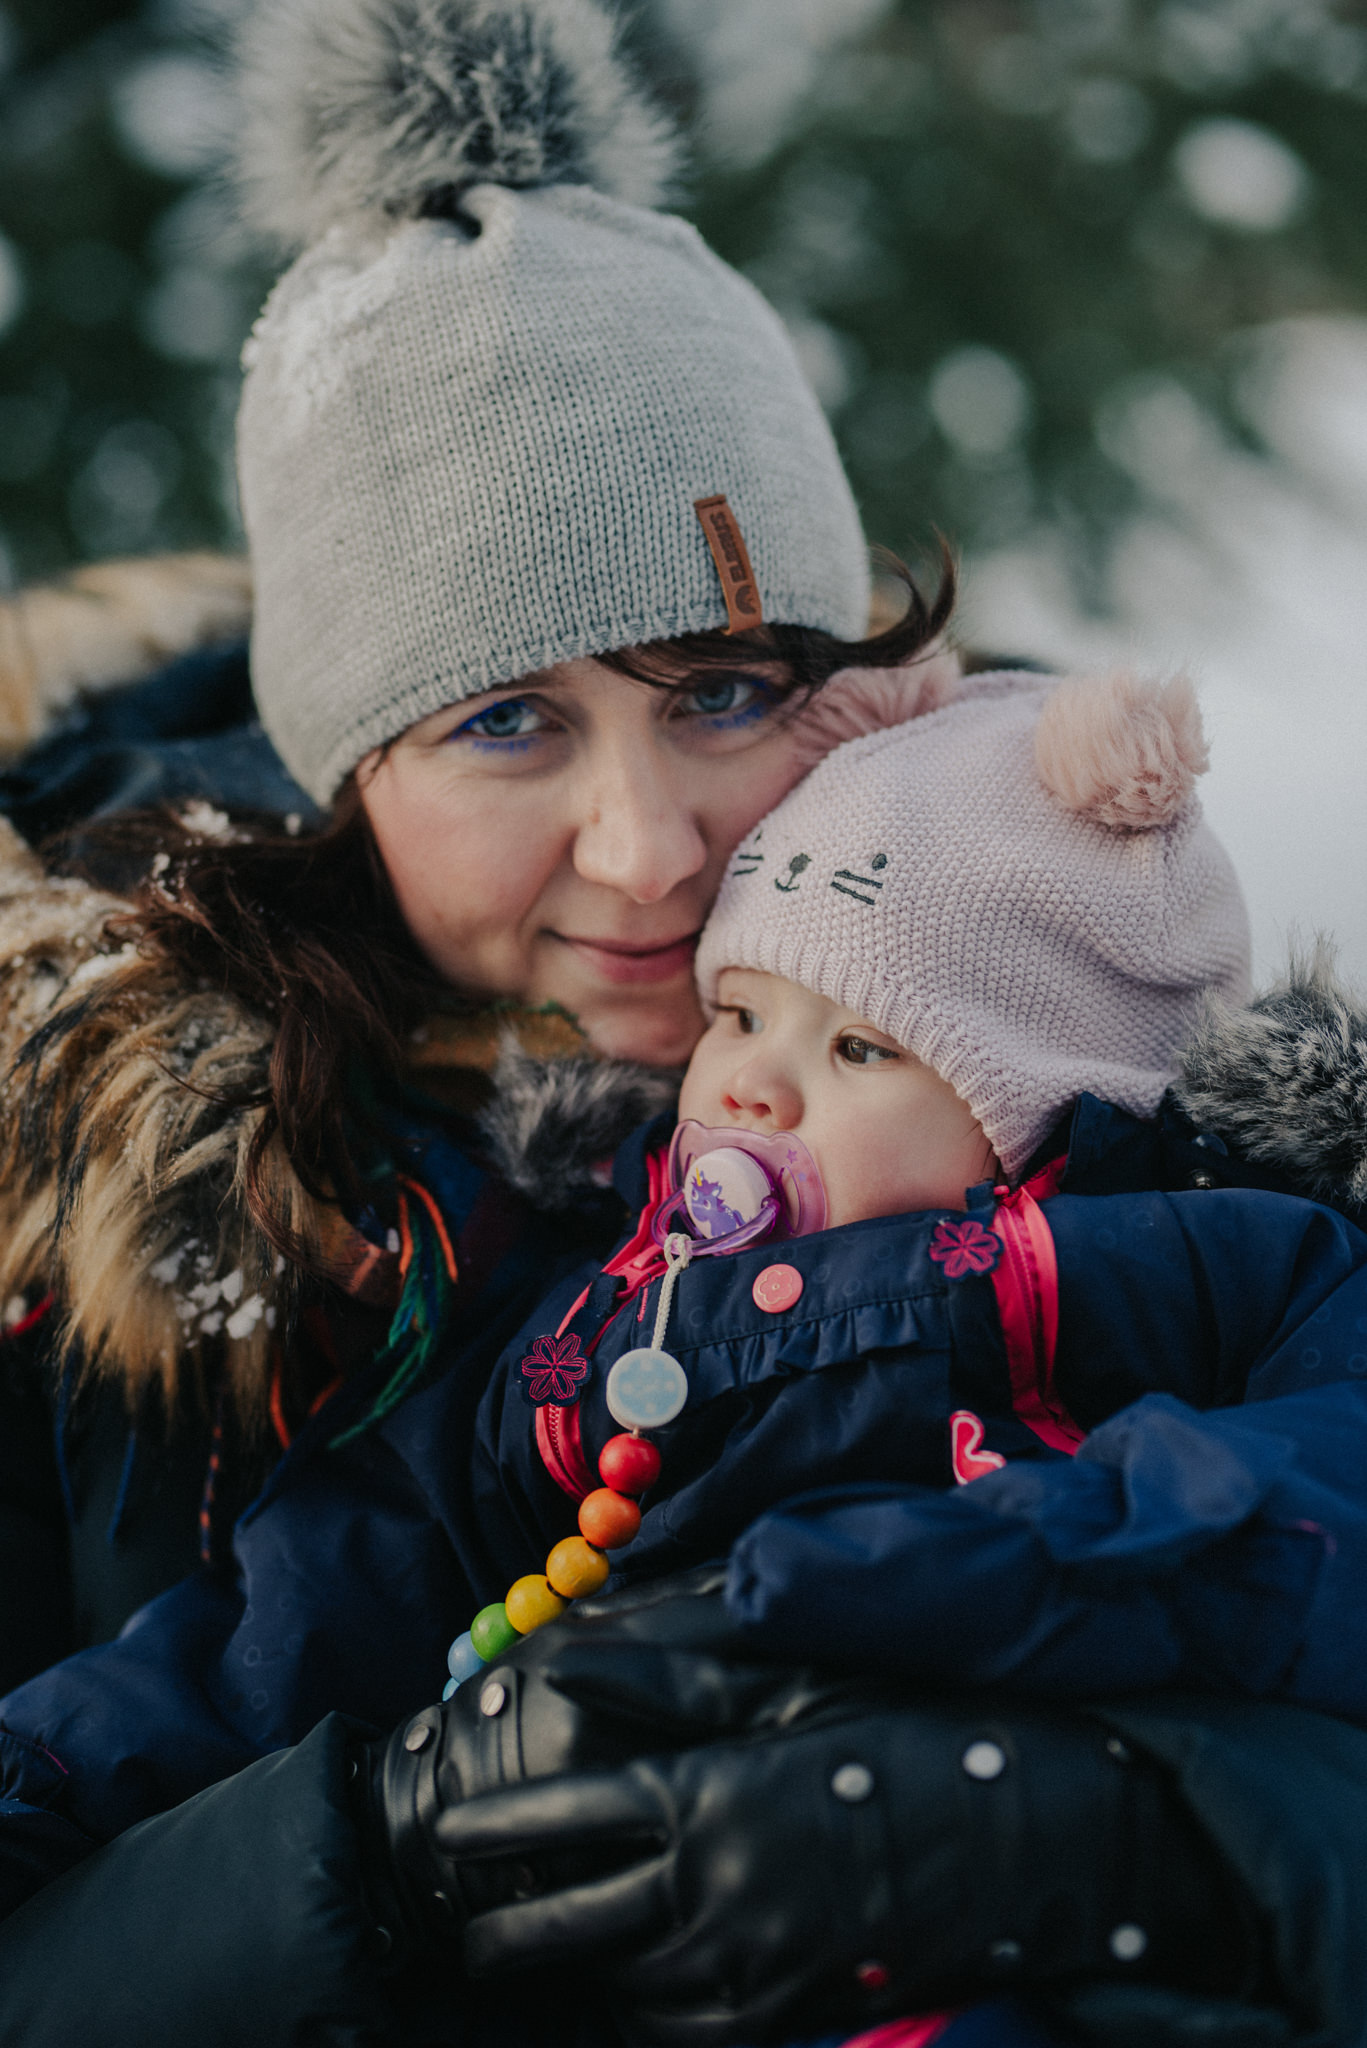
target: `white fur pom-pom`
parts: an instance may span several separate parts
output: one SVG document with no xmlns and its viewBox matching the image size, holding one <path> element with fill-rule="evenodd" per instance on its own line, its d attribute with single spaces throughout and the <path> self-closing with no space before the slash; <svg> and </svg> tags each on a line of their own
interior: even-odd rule
<svg viewBox="0 0 1367 2048">
<path fill-rule="evenodd" d="M 1162 683 L 1119 672 L 1103 679 L 1076 678 L 1063 681 L 1046 700 L 1035 734 L 1035 758 L 1041 781 L 1065 806 L 1111 828 L 1135 832 L 1162 828 L 1175 818 L 1210 763 L 1198 705 L 1190 680 L 1180 675 Z"/>
<path fill-rule="evenodd" d="M 636 87 L 616 49 L 613 21 L 596 0 L 256 0 L 239 42 L 242 121 L 239 172 L 246 210 L 255 225 L 289 248 L 312 243 L 335 224 L 367 225 L 453 210 L 462 191 L 480 182 L 522 187 L 578 182 L 637 205 L 659 204 L 678 169 L 678 142 L 671 126 Z"/>
<path fill-rule="evenodd" d="M 962 678 L 958 656 L 949 648 L 937 647 L 901 668 L 854 667 L 837 672 L 809 701 L 795 719 L 792 730 L 804 772 L 842 743 L 902 723 L 941 708 L 957 695 Z"/>
</svg>

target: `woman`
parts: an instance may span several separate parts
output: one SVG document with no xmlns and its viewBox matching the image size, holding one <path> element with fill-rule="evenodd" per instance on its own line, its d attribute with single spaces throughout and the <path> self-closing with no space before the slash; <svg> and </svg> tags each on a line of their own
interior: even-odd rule
<svg viewBox="0 0 1367 2048">
<path fill-rule="evenodd" d="M 538 1161 L 546 1073 L 511 1062 L 482 1085 L 502 1020 L 655 1068 L 679 1060 L 696 1034 L 690 948 L 729 850 L 842 725 L 801 701 L 843 667 L 905 662 L 943 625 L 943 603 L 866 644 L 864 545 L 828 435 L 772 314 L 680 225 L 642 210 L 664 150 L 590 7 L 274 8 L 257 25 L 252 168 L 267 164 L 270 217 L 311 245 L 279 286 L 254 339 L 241 420 L 242 493 L 257 575 L 253 677 L 263 721 L 292 775 L 333 821 L 314 837 L 249 840 L 207 803 L 134 857 L 136 903 L 43 872 L 14 838 L 4 848 L 9 1053 L 3 1293 L 25 1296 L 9 1360 L 53 1337 L 85 1370 L 64 1485 L 78 1519 L 181 1529 L 174 1488 L 193 1474 L 196 1543 L 215 1569 L 179 1581 L 185 1546 L 149 1544 L 140 1593 L 169 1585 L 121 1645 L 97 1646 L 135 1603 L 77 1555 L 78 1634 L 51 1612 L 16 1616 L 24 1676 L 72 1641 L 97 1645 L 10 1695 L 3 1744 L 9 1918 L 0 1932 L 0 2040 L 244 2042 L 611 2039 L 589 1982 L 565 1998 L 565 1951 L 612 1958 L 624 2022 L 659 2040 L 794 2037 L 900 2010 L 875 1942 L 912 1924 L 916 1989 L 977 2000 L 1002 1983 L 1081 1982 L 1068 2022 L 1114 2041 L 1224 2026 L 1230 2039 L 1351 2038 L 1363 2004 L 1337 1967 L 1364 1915 L 1359 1735 L 1303 1715 L 1197 1706 L 1094 1717 L 833 1696 L 801 1671 L 753 1665 L 705 1585 L 587 1617 L 607 1701 L 566 1675 L 564 1637 L 531 1638 L 517 1712 L 408 1716 L 435 1688 L 419 1650 L 441 1589 L 405 1518 L 414 1474 L 394 1462 L 414 1389 L 478 1374 L 536 1289 L 619 1223 L 557 1147 Z M 545 1848 L 547 1813 L 450 1796 L 659 1749 L 662 1721 L 674 1729 L 674 1866 L 714 1873 L 661 1946 L 657 1896 L 582 1887 L 613 1784 L 570 1778 L 591 1801 L 549 1817 L 569 1861 L 533 1869 L 545 1909 L 476 1880 L 520 1835 Z M 161 1690 L 154 1709 L 182 1740 L 125 1756 L 119 1718 L 160 1637 L 212 1636 L 265 1552 L 283 1570 L 228 1691 Z M 63 1471 L 43 1471 L 46 1382 L 15 1369 L 14 1531 L 49 1582 L 64 1542 Z M 640 1070 L 569 1065 L 571 1109 L 589 1168 L 654 1100 Z M 1020 1793 L 975 1837 L 962 1829 L 963 1758 L 986 1723 Z M 450 1893 L 413 1893 L 433 1853 L 470 1864 L 468 1956 L 520 1979 L 465 1982 Z M 352 1485 L 395 1509 L 389 1578 L 352 1569 Z M 833 1894 L 872 1944 L 856 1972 L 808 1996 Z M 836 1797 L 849 1826 L 831 1829 L 830 1784 L 855 1743 L 877 1759 L 887 1798 Z M 84 1821 L 61 1755 L 119 1754 Z M 1131 1914 L 1172 1969 L 1139 1982 L 1112 1936 Z M 1274 1818 L 1281 1915 L 1238 1851 Z M 1323 1951 L 1306 1952 L 1304 1900 L 1321 1887 Z M 395 1737 L 361 1749 L 337 1705 Z M 1026 2040 L 1030 2022 L 997 2016 L 999 2039 Z M 132 856 L 104 843 L 106 880 Z"/>
</svg>

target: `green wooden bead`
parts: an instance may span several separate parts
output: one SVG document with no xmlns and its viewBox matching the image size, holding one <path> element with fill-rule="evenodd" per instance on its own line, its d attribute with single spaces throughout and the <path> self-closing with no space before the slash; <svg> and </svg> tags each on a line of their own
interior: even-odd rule
<svg viewBox="0 0 1367 2048">
<path fill-rule="evenodd" d="M 505 1605 L 500 1601 L 487 1606 L 480 1611 L 471 1623 L 469 1632 L 475 1649 L 484 1662 L 490 1662 L 502 1654 L 515 1642 L 519 1640 L 519 1633 L 509 1621 Z"/>
</svg>

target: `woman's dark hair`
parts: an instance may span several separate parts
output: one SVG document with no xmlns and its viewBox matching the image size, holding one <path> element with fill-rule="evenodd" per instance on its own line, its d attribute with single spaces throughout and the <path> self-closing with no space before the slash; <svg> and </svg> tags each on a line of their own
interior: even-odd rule
<svg viewBox="0 0 1367 2048">
<path fill-rule="evenodd" d="M 679 688 L 681 661 L 691 674 L 734 669 L 739 659 L 778 661 L 789 672 L 784 692 L 794 704 L 805 700 L 843 667 L 898 667 L 913 661 L 947 626 L 956 599 L 957 581 L 954 560 L 943 540 L 939 550 L 939 578 L 934 600 L 927 601 L 910 570 L 898 559 L 879 550 L 877 558 L 887 590 L 883 607 L 891 604 L 891 587 L 899 588 L 905 600 L 902 611 L 887 626 L 858 641 L 844 641 L 817 628 L 780 624 L 767 625 L 736 635 L 714 630 L 598 655 L 597 660 L 616 671 L 657 686 Z"/>
<path fill-rule="evenodd" d="M 249 1164 L 247 1198 L 257 1224 L 286 1255 L 298 1261 L 301 1249 L 270 1210 L 265 1191 L 265 1152 L 277 1135 L 302 1183 L 316 1196 L 346 1195 L 357 1190 L 358 1077 L 382 1083 L 400 1068 L 404 1043 L 436 1002 L 461 1002 L 439 979 L 409 936 L 378 851 L 354 773 L 344 782 L 327 823 L 318 831 L 290 836 L 275 820 L 241 824 L 235 833 L 209 838 L 169 811 L 126 814 L 82 833 L 79 862 L 67 862 L 107 882 L 113 869 L 138 876 L 130 912 L 114 921 L 119 938 L 133 942 L 154 970 L 229 994 L 272 1021 L 275 1034 L 267 1079 L 255 1102 L 265 1110 Z M 953 562 L 942 547 L 939 587 L 929 603 L 903 564 L 884 565 L 906 591 L 906 607 L 893 624 L 861 641 L 847 642 L 814 628 L 777 624 L 741 634 L 701 633 L 599 656 L 606 666 L 655 687 L 683 691 L 701 674 L 757 662 L 779 665 L 784 701 L 800 706 L 842 667 L 898 667 L 915 659 L 946 627 L 956 594 Z"/>
</svg>

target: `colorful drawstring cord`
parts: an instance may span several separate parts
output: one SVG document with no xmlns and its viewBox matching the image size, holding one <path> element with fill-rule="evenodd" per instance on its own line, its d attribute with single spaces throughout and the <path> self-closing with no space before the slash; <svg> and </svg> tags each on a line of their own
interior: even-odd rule
<svg viewBox="0 0 1367 2048">
<path fill-rule="evenodd" d="M 391 1365 L 390 1373 L 363 1417 L 330 1440 L 334 1450 L 355 1439 L 394 1409 L 431 1364 L 446 1324 L 459 1271 L 448 1232 L 436 1200 L 419 1182 L 402 1175 L 398 1177 L 401 1294 L 379 1361 Z"/>
</svg>

